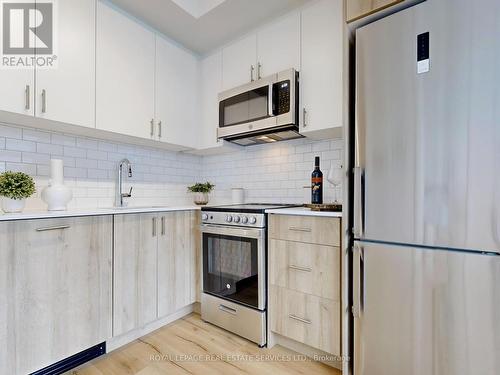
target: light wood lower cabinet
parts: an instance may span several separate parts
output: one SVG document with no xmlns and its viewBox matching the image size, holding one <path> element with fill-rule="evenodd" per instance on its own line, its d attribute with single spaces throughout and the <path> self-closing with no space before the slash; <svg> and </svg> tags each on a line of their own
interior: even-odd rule
<svg viewBox="0 0 500 375">
<path fill-rule="evenodd" d="M 269 267 L 269 280 L 271 284 L 301 292 L 338 301 L 340 297 L 340 248 L 336 247 L 327 246 L 271 239 L 270 244 Z"/>
<path fill-rule="evenodd" d="M 0 374 L 28 374 L 106 340 L 111 337 L 112 237 L 112 216 L 99 216 L 95 217 L 11 221 L 0 224 Z"/>
<path fill-rule="evenodd" d="M 269 238 L 280 239 L 308 243 L 320 244 L 334 246 L 339 246 L 340 242 L 340 219 L 334 218 L 317 217 L 293 215 L 278 215 L 274 214 L 270 216 L 269 234 Z"/>
<path fill-rule="evenodd" d="M 194 211 L 169 212 L 159 216 L 160 234 L 158 242 L 158 316 L 162 317 L 170 314 L 189 304 L 199 301 L 200 260 L 199 217 L 199 213 Z"/>
<path fill-rule="evenodd" d="M 340 244 L 341 222 L 339 218 L 283 215 L 271 214 L 269 222 L 269 311 L 271 331 L 322 351 L 340 356 L 341 330 L 340 305 L 341 297 Z"/>
<path fill-rule="evenodd" d="M 115 215 L 114 232 L 115 237 L 114 262 L 113 335 L 117 336 L 144 326 L 149 323 L 175 312 L 199 299 L 199 266 L 199 211 L 177 211 L 142 214 L 131 214 Z"/>
<path fill-rule="evenodd" d="M 271 285 L 270 290 L 271 299 L 269 303 L 273 306 L 271 316 L 271 330 L 297 341 L 335 355 L 340 355 L 340 303 L 329 299 L 321 298 L 308 294 L 302 293 Z"/>
<path fill-rule="evenodd" d="M 157 319 L 157 248 L 158 236 L 157 220 L 158 214 L 131 214 L 115 215 L 114 221 L 113 300 L 113 335 L 116 336 L 142 326 Z"/>
</svg>

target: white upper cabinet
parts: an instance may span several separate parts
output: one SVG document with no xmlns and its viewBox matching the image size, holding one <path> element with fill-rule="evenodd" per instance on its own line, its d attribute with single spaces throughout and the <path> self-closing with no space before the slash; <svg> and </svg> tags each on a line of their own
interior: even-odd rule
<svg viewBox="0 0 500 375">
<path fill-rule="evenodd" d="M 0 69 L 0 110 L 22 114 L 29 115 L 34 115 L 34 69 Z"/>
<path fill-rule="evenodd" d="M 48 119 L 82 126 L 95 127 L 95 14 L 96 0 L 65 0 L 57 2 L 58 32 L 57 67 L 53 69 L 36 68 L 36 116 Z"/>
<path fill-rule="evenodd" d="M 0 70 L 0 110 L 27 115 L 34 115 L 34 102 L 35 78 L 34 69 L 31 68 L 23 69 L 15 67 L 9 68 L 2 67 Z M 22 30 L 22 27 L 14 27 L 23 22 L 22 16 L 10 20 L 14 30 Z M 15 31 L 11 30 L 11 40 L 22 38 L 22 35 L 18 35 Z M 29 45 L 34 47 L 34 38 L 32 32 L 29 37 Z M 8 58 L 10 55 L 6 55 L 2 58 Z M 27 57 L 34 58 L 34 54 Z M 15 58 L 14 54 L 12 57 Z"/>
<path fill-rule="evenodd" d="M 195 131 L 197 124 L 197 115 L 199 110 L 198 101 L 199 94 L 198 89 L 199 80 L 198 59 L 192 54 L 160 36 L 156 36 L 156 59 L 155 98 L 155 120 L 156 128 L 155 133 L 156 139 L 169 143 L 194 149 L 199 144 L 199 138 Z"/>
<path fill-rule="evenodd" d="M 107 5 L 99 2 L 97 14 L 96 81 L 96 128 L 109 131 L 149 139 L 154 139 L 156 127 L 154 123 L 155 39 L 154 33 Z"/>
<path fill-rule="evenodd" d="M 263 77 L 291 68 L 298 70 L 300 69 L 300 13 L 292 13 L 292 14 L 282 18 L 266 26 L 258 31 L 257 36 L 257 78 Z"/>
<path fill-rule="evenodd" d="M 253 81 L 289 68 L 300 69 L 300 13 L 295 12 L 276 21 L 223 48 L 222 52 L 223 58 L 223 91 Z"/>
<path fill-rule="evenodd" d="M 223 143 L 217 139 L 217 131 L 219 120 L 219 115 L 218 94 L 222 89 L 222 53 L 219 51 L 201 60 L 200 67 L 200 93 L 201 115 L 200 121 L 202 138 L 200 148 L 204 149 L 209 148 L 218 147 Z"/>
<path fill-rule="evenodd" d="M 343 123 L 343 0 L 321 0 L 306 8 L 302 12 L 301 26 L 302 30 L 300 84 L 301 92 L 300 99 L 301 103 L 300 132 L 308 137 L 321 139 L 340 135 Z"/>
<path fill-rule="evenodd" d="M 252 34 L 236 41 L 223 49 L 222 53 L 223 79 L 223 91 L 252 81 L 256 79 L 257 49 L 257 43 L 256 34 Z"/>
</svg>

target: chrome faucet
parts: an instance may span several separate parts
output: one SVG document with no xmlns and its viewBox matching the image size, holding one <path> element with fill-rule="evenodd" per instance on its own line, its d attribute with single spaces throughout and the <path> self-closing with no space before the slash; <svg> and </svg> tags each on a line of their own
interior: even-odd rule
<svg viewBox="0 0 500 375">
<path fill-rule="evenodd" d="M 124 203 L 123 198 L 128 198 L 132 196 L 132 187 L 130 187 L 130 191 L 127 193 L 123 193 L 122 190 L 122 181 L 123 183 L 122 170 L 123 166 L 126 166 L 128 171 L 128 177 L 132 177 L 132 170 L 130 161 L 128 159 L 124 158 L 119 162 L 118 173 L 117 191 L 116 202 L 116 206 L 120 207 L 124 207 Z"/>
</svg>

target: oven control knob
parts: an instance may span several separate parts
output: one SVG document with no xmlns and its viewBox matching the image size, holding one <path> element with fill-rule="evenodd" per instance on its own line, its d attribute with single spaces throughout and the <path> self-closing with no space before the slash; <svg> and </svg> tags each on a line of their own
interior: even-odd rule
<svg viewBox="0 0 500 375">
<path fill-rule="evenodd" d="M 202 215 L 202 220 L 208 220 L 208 214 L 204 213 Z"/>
<path fill-rule="evenodd" d="M 243 224 L 247 224 L 248 222 L 248 217 L 244 216 L 243 215 L 242 219 L 241 219 Z"/>
<path fill-rule="evenodd" d="M 238 216 L 233 216 L 233 222 L 238 223 L 239 223 L 241 218 Z"/>
<path fill-rule="evenodd" d="M 232 223 L 232 216 L 231 215 L 227 215 L 226 218 L 226 222 L 230 223 L 231 221 Z"/>
<path fill-rule="evenodd" d="M 250 224 L 255 224 L 257 220 L 255 216 L 251 216 L 249 219 Z"/>
</svg>

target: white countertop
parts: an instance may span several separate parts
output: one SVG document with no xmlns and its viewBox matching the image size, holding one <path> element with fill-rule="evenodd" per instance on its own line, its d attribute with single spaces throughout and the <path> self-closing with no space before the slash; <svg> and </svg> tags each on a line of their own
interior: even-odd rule
<svg viewBox="0 0 500 375">
<path fill-rule="evenodd" d="M 154 207 L 145 207 L 107 208 L 84 209 L 61 211 L 27 211 L 20 213 L 10 214 L 0 214 L 0 221 L 37 219 L 56 218 L 72 217 L 91 216 L 138 213 L 161 212 L 177 211 L 200 210 L 200 206 L 156 206 Z"/>
<path fill-rule="evenodd" d="M 337 217 L 342 218 L 342 212 L 320 211 L 312 211 L 311 209 L 303 207 L 291 207 L 293 208 L 271 209 L 266 210 L 266 213 L 271 214 L 290 215 L 309 216 L 332 217 Z"/>
</svg>

